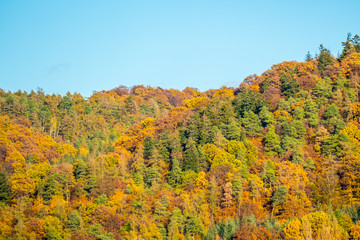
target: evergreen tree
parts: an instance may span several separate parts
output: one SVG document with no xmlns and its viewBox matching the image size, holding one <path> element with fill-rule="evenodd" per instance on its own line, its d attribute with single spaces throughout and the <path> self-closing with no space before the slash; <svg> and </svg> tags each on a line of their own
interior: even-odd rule
<svg viewBox="0 0 360 240">
<path fill-rule="evenodd" d="M 148 169 L 146 173 L 145 181 L 149 186 L 153 186 L 156 183 L 160 181 L 161 177 L 160 175 L 157 167 L 152 167 Z"/>
<path fill-rule="evenodd" d="M 154 147 L 154 145 L 153 140 L 151 136 L 146 136 L 148 137 L 145 137 L 143 145 L 144 145 L 144 151 L 143 149 L 144 158 L 148 159 L 151 155 L 153 151 Z"/>
<path fill-rule="evenodd" d="M 313 161 L 312 158 L 308 158 L 306 161 L 306 164 L 305 162 L 304 167 L 312 171 L 313 170 L 315 169 L 315 166 Z"/>
<path fill-rule="evenodd" d="M 235 115 L 234 109 L 230 101 L 225 101 L 220 103 L 219 118 L 220 116 L 220 123 L 229 124 L 232 122 Z"/>
<path fill-rule="evenodd" d="M 75 179 L 79 179 L 81 178 L 85 179 L 87 176 L 87 166 L 85 162 L 81 160 L 80 160 L 76 163 L 75 167 L 74 176 L 75 174 Z"/>
<path fill-rule="evenodd" d="M 91 174 L 84 188 L 84 190 L 85 190 L 89 193 L 91 193 L 94 188 L 95 190 L 95 188 L 98 184 L 98 180 L 96 176 L 92 175 Z"/>
<path fill-rule="evenodd" d="M 239 201 L 242 193 L 243 191 L 242 180 L 241 176 L 236 177 L 233 181 L 232 186 L 232 191 L 234 195 L 236 200 Z"/>
<path fill-rule="evenodd" d="M 201 219 L 195 216 L 190 216 L 192 217 L 188 217 L 185 224 L 185 232 L 188 237 L 192 237 L 193 238 L 196 236 L 201 238 L 203 236 L 204 232 L 204 227 L 201 221 Z"/>
<path fill-rule="evenodd" d="M 232 219 L 228 218 L 225 222 L 221 221 L 219 221 L 217 231 L 222 238 L 222 239 L 227 240 L 231 240 L 233 239 L 233 235 L 235 234 L 237 226 L 236 222 Z"/>
<path fill-rule="evenodd" d="M 108 203 L 108 198 L 106 194 L 102 194 L 93 202 L 99 205 L 105 205 L 105 207 Z"/>
<path fill-rule="evenodd" d="M 261 122 L 259 119 L 258 115 L 257 115 L 251 111 L 248 111 L 244 113 L 244 118 L 242 119 L 242 123 L 244 128 L 249 136 L 257 136 L 259 135 L 262 128 L 261 126 Z"/>
<path fill-rule="evenodd" d="M 202 118 L 201 116 L 200 133 L 200 143 L 201 145 L 205 145 L 207 143 L 211 143 L 212 139 L 214 138 L 215 132 L 213 131 L 213 127 L 211 121 L 207 116 L 206 114 L 203 114 Z"/>
<path fill-rule="evenodd" d="M 328 106 L 324 114 L 324 118 L 326 119 L 335 118 L 339 118 L 340 116 L 338 107 L 336 105 L 332 104 L 333 105 Z"/>
<path fill-rule="evenodd" d="M 281 153 L 284 154 L 288 151 L 295 148 L 298 144 L 298 141 L 294 138 L 288 136 L 284 136 L 281 142 L 281 149 L 282 147 Z"/>
<path fill-rule="evenodd" d="M 300 107 L 296 107 L 292 112 L 292 115 L 295 120 L 302 120 L 304 117 L 305 116 L 304 109 Z"/>
<path fill-rule="evenodd" d="M 268 130 L 264 138 L 264 149 L 267 154 L 271 156 L 271 155 L 275 155 L 279 153 L 281 149 L 280 142 L 280 138 L 275 132 L 274 126 L 272 125 L 271 125 Z"/>
<path fill-rule="evenodd" d="M 182 214 L 180 209 L 176 207 L 173 211 L 171 215 L 169 223 L 167 227 L 168 237 L 169 239 L 178 240 L 182 239 L 181 237 L 181 233 L 183 233 L 184 229 L 184 218 Z"/>
<path fill-rule="evenodd" d="M 281 76 L 280 80 L 281 82 L 281 90 L 288 98 L 297 96 L 296 95 L 296 93 L 298 93 L 300 89 L 300 86 L 296 79 L 292 79 L 287 75 L 282 73 Z"/>
<path fill-rule="evenodd" d="M 172 165 L 170 173 L 168 178 L 169 180 L 169 184 L 175 187 L 179 185 L 181 182 L 181 173 L 182 175 L 181 169 L 179 165 L 179 162 L 176 157 L 172 159 Z"/>
<path fill-rule="evenodd" d="M 191 139 L 193 138 L 189 138 L 188 142 L 186 146 L 186 149 L 184 153 L 184 170 L 192 170 L 197 173 L 198 171 L 199 173 L 199 154 L 197 149 L 195 145 L 195 142 Z"/>
<path fill-rule="evenodd" d="M 286 186 L 282 185 L 280 186 L 278 186 L 273 195 L 270 199 L 272 202 L 272 206 L 274 207 L 276 206 L 285 204 L 287 198 L 287 194 L 288 190 Z"/>
<path fill-rule="evenodd" d="M 58 188 L 58 183 L 55 179 L 54 175 L 52 174 L 48 176 L 45 182 L 43 191 L 42 196 L 44 200 L 44 204 L 50 204 L 50 201 L 53 196 L 59 193 Z"/>
<path fill-rule="evenodd" d="M 82 224 L 82 219 L 76 210 L 72 211 L 68 218 L 67 222 L 66 223 L 67 228 L 71 230 L 69 231 L 75 231 L 80 229 Z"/>
<path fill-rule="evenodd" d="M 318 125 L 319 124 L 318 113 L 318 108 L 316 104 L 310 99 L 305 102 L 305 109 L 304 107 L 305 113 L 305 117 L 308 118 L 308 122 L 309 126 L 314 127 Z"/>
<path fill-rule="evenodd" d="M 260 112 L 259 115 L 259 117 L 261 120 L 263 127 L 265 127 L 271 124 L 274 124 L 275 122 L 274 116 L 273 115 L 265 105 Z"/>
<path fill-rule="evenodd" d="M 299 165 L 304 165 L 303 159 L 304 157 L 303 153 L 300 147 L 297 147 L 296 149 L 291 156 L 290 160 L 294 163 L 301 164 Z"/>
<path fill-rule="evenodd" d="M 306 130 L 304 126 L 304 122 L 299 120 L 294 120 L 291 125 L 291 127 L 295 130 L 295 134 L 296 135 L 292 136 L 298 139 L 303 139 L 304 135 L 305 137 L 306 131 Z"/>
<path fill-rule="evenodd" d="M 333 91 L 332 80 L 329 78 L 324 78 L 319 81 L 318 81 L 316 85 L 313 89 L 313 95 L 314 95 L 320 99 L 320 101 L 324 103 L 324 104 L 328 102 L 328 100 L 332 97 L 333 93 Z"/>
<path fill-rule="evenodd" d="M 160 225 L 159 223 L 158 228 L 163 240 L 166 240 L 167 238 L 167 232 L 165 227 L 161 224 Z"/>
<path fill-rule="evenodd" d="M 164 160 L 164 162 L 168 164 L 170 159 L 171 150 L 170 143 L 170 136 L 169 132 L 164 132 L 166 133 L 159 134 L 157 137 L 157 148 L 158 150 L 162 160 Z"/>
<path fill-rule="evenodd" d="M 318 61 L 318 68 L 321 72 L 322 71 L 324 70 L 326 66 L 335 64 L 335 60 L 328 49 L 324 48 L 322 44 L 321 43 L 319 50 L 320 48 L 320 53 L 317 59 Z"/>
<path fill-rule="evenodd" d="M 235 112 L 239 115 L 237 116 L 243 117 L 245 113 L 251 111 L 255 113 L 259 113 L 262 107 L 267 104 L 262 95 L 258 93 L 254 93 L 254 92 L 245 88 L 240 88 L 239 93 L 238 93 L 233 101 L 233 106 L 234 104 Z"/>
<path fill-rule="evenodd" d="M 278 178 L 275 174 L 276 167 L 275 167 L 274 163 L 270 160 L 268 160 L 265 165 L 262 177 L 264 181 L 264 183 L 268 186 L 266 187 L 270 187 L 274 186 L 274 185 L 278 179 Z"/>
<path fill-rule="evenodd" d="M 351 54 L 357 51 L 356 47 L 353 45 L 357 43 L 353 41 L 355 40 L 357 35 L 356 35 L 353 40 L 351 37 L 351 33 L 348 33 L 346 42 L 342 42 L 342 46 L 344 46 L 344 47 L 340 56 L 340 59 L 342 59 Z"/>
<path fill-rule="evenodd" d="M 169 204 L 169 199 L 167 195 L 166 195 L 161 198 L 161 199 L 156 202 L 155 203 L 154 216 L 155 214 L 155 220 L 162 220 L 167 217 L 168 217 L 169 213 L 167 211 Z"/>
<path fill-rule="evenodd" d="M 182 153 L 182 146 L 181 146 L 179 134 L 175 133 L 170 139 L 170 143 L 169 143 L 171 151 L 171 158 L 178 158 L 178 160 L 181 161 Z M 180 162 L 179 161 L 180 166 L 181 166 Z"/>
<path fill-rule="evenodd" d="M 290 102 L 285 100 L 286 99 L 281 99 L 279 103 L 278 102 L 277 110 L 282 110 L 288 112 L 290 112 L 291 108 L 291 106 Z"/>
<path fill-rule="evenodd" d="M 192 116 L 190 117 L 190 121 L 187 127 L 187 129 L 188 137 L 193 139 L 193 141 L 197 144 L 198 144 L 201 138 L 201 125 L 200 127 L 201 121 L 199 113 L 195 112 L 194 112 Z"/>
<path fill-rule="evenodd" d="M 243 136 L 243 132 L 241 128 L 241 127 L 238 122 L 234 121 L 233 121 L 229 124 L 231 125 L 225 125 L 227 126 L 227 130 L 225 136 L 227 139 L 232 140 L 236 140 L 240 141 L 241 140 Z"/>
<path fill-rule="evenodd" d="M 6 204 L 10 203 L 11 198 L 11 194 L 10 185 L 8 184 L 6 174 L 4 172 L 0 172 L 0 201 L 6 203 Z"/>
<path fill-rule="evenodd" d="M 160 165 L 160 161 L 162 161 L 162 159 L 157 148 L 153 148 L 153 149 L 148 160 L 147 165 L 150 166 L 159 167 Z"/>
<path fill-rule="evenodd" d="M 206 234 L 205 239 L 206 240 L 212 240 L 217 239 L 215 238 L 219 235 L 218 234 L 217 228 L 213 223 L 209 228 Z"/>
<path fill-rule="evenodd" d="M 309 51 L 308 51 L 305 57 L 305 60 L 306 62 L 314 60 L 313 59 L 313 58 L 310 53 Z"/>
</svg>

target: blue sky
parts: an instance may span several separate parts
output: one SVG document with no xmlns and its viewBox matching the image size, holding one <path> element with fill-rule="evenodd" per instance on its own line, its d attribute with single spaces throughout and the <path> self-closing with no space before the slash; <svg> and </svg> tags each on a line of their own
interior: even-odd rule
<svg viewBox="0 0 360 240">
<path fill-rule="evenodd" d="M 236 86 L 248 75 L 261 73 L 277 63 L 290 60 L 303 61 L 308 50 L 314 55 L 321 43 L 336 56 L 341 50 L 341 42 L 345 40 L 347 33 L 360 34 L 360 1 L 356 0 L 299 1 L 285 0 L 272 1 L 266 0 L 243 1 L 220 0 L 216 1 L 190 0 L 192 1 L 128 0 L 105 1 L 85 0 L 21 1 L 1 0 L 0 5 L 0 88 L 9 91 L 42 89 L 47 93 L 79 92 L 85 96 L 90 96 L 93 91 L 108 90 L 120 85 L 131 86 L 141 84 L 155 87 L 183 89 L 188 86 L 204 90 L 220 87 L 224 85 Z"/>
</svg>

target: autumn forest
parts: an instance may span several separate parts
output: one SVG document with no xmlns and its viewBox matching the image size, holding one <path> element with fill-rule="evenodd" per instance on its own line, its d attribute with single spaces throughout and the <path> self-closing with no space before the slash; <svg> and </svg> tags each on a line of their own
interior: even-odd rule
<svg viewBox="0 0 360 240">
<path fill-rule="evenodd" d="M 260 75 L 250 75 L 236 88 L 223 87 L 202 92 L 190 87 L 183 90 L 155 88 L 139 85 L 130 88 L 123 86 L 97 92 L 86 98 L 78 93 L 64 95 L 46 94 L 43 90 L 8 92 L 0 89 L 0 239 L 98 239 L 102 240 L 121 239 L 166 239 L 170 240 L 193 239 L 297 239 L 360 239 L 360 37 L 349 35 L 339 56 L 335 57 L 322 44 L 316 56 L 307 55 L 304 62 L 289 61 L 276 64 Z"/>
</svg>

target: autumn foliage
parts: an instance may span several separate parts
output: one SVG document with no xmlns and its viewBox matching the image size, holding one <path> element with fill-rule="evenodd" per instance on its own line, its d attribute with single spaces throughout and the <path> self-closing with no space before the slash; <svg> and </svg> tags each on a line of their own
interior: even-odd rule
<svg viewBox="0 0 360 240">
<path fill-rule="evenodd" d="M 39 90 L 35 92 L 6 92 L 0 89 L 0 239 L 225 239 L 360 239 L 360 106 L 359 101 L 360 79 L 360 50 L 358 35 L 343 42 L 344 50 L 337 60 L 322 45 L 316 60 L 308 55 L 305 62 L 290 61 L 276 64 L 262 74 L 249 76 L 235 89 L 226 87 L 202 92 L 192 88 L 181 90 L 135 86 L 131 88 L 120 86 L 111 90 L 98 92 L 86 99 L 79 94 L 49 95 Z"/>
</svg>

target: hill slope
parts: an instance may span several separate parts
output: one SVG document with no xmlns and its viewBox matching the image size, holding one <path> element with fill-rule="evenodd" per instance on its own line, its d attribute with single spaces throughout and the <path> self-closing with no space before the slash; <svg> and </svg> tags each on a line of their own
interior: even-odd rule
<svg viewBox="0 0 360 240">
<path fill-rule="evenodd" d="M 48 95 L 41 91 L 28 93 L 19 91 L 15 93 L 0 91 L 0 235 L 3 239 L 147 239 L 255 239 L 357 239 L 360 233 L 360 167 L 360 47 L 359 40 L 357 36 L 344 42 L 344 50 L 338 60 L 322 47 L 316 60 L 308 56 L 305 62 L 285 62 L 275 65 L 259 76 L 250 76 L 236 89 L 224 88 L 202 92 L 187 87 L 184 91 L 138 86 L 131 88 L 119 87 L 109 91 L 97 92 L 87 99 L 76 93 L 64 96 Z"/>
</svg>

